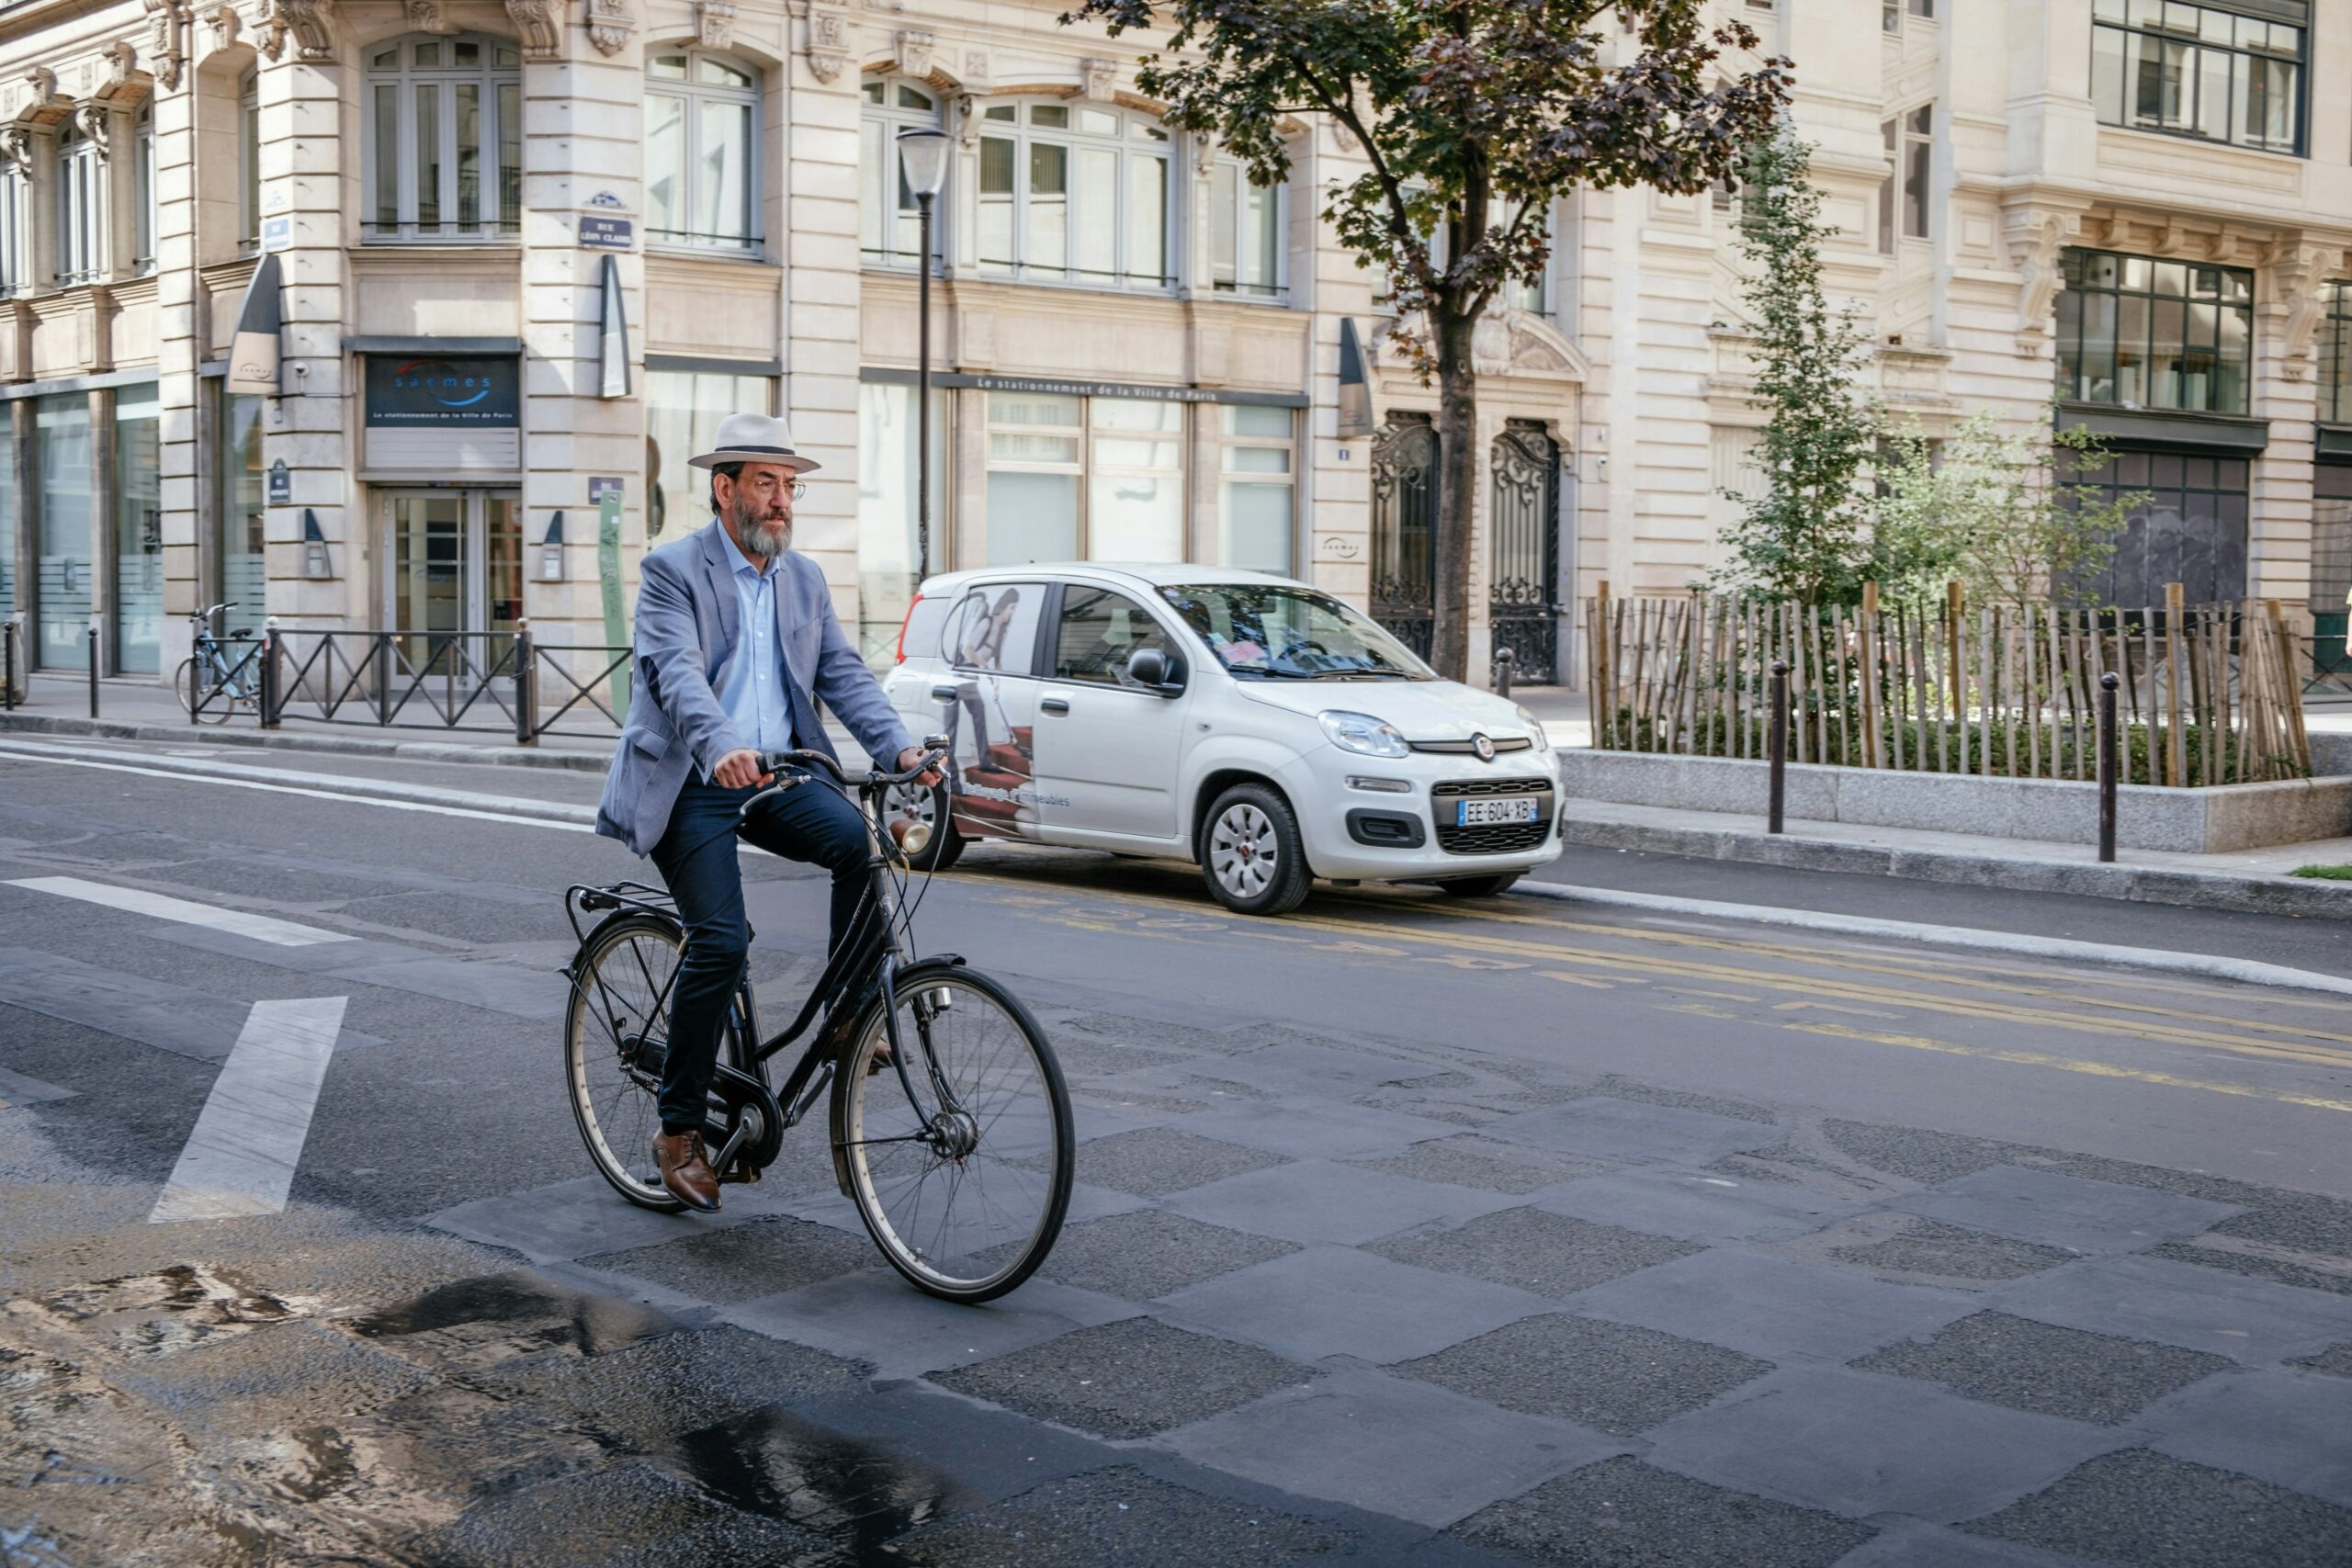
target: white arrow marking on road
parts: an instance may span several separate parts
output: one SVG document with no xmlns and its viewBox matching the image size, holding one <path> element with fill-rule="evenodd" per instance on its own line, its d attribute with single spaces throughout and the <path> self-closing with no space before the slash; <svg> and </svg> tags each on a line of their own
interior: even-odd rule
<svg viewBox="0 0 2352 1568">
<path fill-rule="evenodd" d="M 205 905 L 164 895 L 65 876 L 12 880 L 6 885 L 46 893 L 177 922 L 221 931 L 280 946 L 296 947 L 356 940 L 350 935 L 238 910 Z"/>
<path fill-rule="evenodd" d="M 275 1213 L 283 1210 L 348 1000 L 347 997 L 257 1001 L 213 1086 L 187 1145 L 149 1219 L 153 1224 Z"/>
</svg>

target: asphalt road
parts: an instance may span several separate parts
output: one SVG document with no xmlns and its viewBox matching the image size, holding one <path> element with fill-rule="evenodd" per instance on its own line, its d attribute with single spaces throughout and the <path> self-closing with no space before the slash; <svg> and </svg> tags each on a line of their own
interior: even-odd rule
<svg viewBox="0 0 2352 1568">
<path fill-rule="evenodd" d="M 2323 995 L 1508 897 L 1468 904 L 1420 890 L 1326 891 L 1281 922 L 1227 918 L 1182 867 L 986 848 L 925 893 L 920 937 L 1005 978 L 1047 1023 L 1077 1092 L 1081 1145 L 1072 1222 L 1041 1277 L 994 1308 L 940 1307 L 885 1273 L 816 1149 L 798 1148 L 712 1222 L 631 1211 L 590 1176 L 557 1079 L 566 885 L 646 874 L 621 848 L 565 825 L 358 800 L 281 776 L 308 772 L 583 805 L 593 775 L 225 749 L 251 788 L 142 771 L 154 747 L 66 742 L 0 760 L 0 1562 L 394 1562 L 1999 1563 L 2342 1563 L 2352 1551 L 2352 1001 Z M 2341 928 L 1581 852 L 1553 873 L 1603 886 L 2228 954 L 2343 974 Z M 756 977 L 773 1015 L 813 970 L 823 890 L 797 867 L 748 860 Z M 292 1168 L 283 1210 L 181 1220 L 192 1147 Z M 253 1032 L 275 1031 L 272 1077 L 239 1078 Z"/>
</svg>

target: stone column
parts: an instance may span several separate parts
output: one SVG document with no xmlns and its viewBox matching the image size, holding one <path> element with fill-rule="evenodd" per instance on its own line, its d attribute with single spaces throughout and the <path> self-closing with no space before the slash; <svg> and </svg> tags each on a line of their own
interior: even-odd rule
<svg viewBox="0 0 2352 1568">
<path fill-rule="evenodd" d="M 207 423 L 201 405 L 202 316 L 198 299 L 196 107 L 203 79 L 190 71 L 173 90 L 159 91 L 154 108 L 157 194 L 155 246 L 156 325 L 160 412 L 159 479 L 163 550 L 164 598 L 159 673 L 167 682 L 191 649 L 186 616 L 211 603 L 202 596 L 210 562 L 205 558 L 201 442 Z"/>
<path fill-rule="evenodd" d="M 1360 143 L 1329 120 L 1318 118 L 1312 132 L 1294 142 L 1289 226 L 1291 305 L 1313 312 L 1307 410 L 1302 411 L 1297 479 L 1293 502 L 1298 514 L 1295 576 L 1364 609 L 1371 597 L 1374 435 L 1338 436 L 1338 406 L 1341 321 L 1352 317 L 1368 359 L 1378 321 L 1372 298 L 1372 274 L 1333 240 L 1322 220 L 1317 193 L 1354 177 L 1366 164 Z M 1375 422 L 1386 412 L 1375 395 Z"/>
<path fill-rule="evenodd" d="M 770 236 L 771 249 L 781 262 L 786 373 L 782 405 L 797 446 L 822 462 L 796 513 L 796 547 L 822 564 L 845 626 L 858 625 L 858 413 L 860 351 L 859 150 L 859 76 L 844 58 L 828 52 L 814 33 L 833 24 L 830 7 L 818 6 L 790 23 L 801 44 L 784 73 L 783 230 Z M 934 495 L 933 525 L 956 512 Z M 945 299 L 934 288 L 934 328 L 945 315 Z"/>
</svg>

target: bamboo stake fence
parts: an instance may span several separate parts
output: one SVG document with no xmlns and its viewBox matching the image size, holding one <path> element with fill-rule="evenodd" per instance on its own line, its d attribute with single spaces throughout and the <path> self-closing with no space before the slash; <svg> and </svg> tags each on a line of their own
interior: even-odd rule
<svg viewBox="0 0 2352 1568">
<path fill-rule="evenodd" d="M 2309 777 L 2312 759 L 2302 715 L 2302 649 L 2276 599 L 2187 604 L 2174 583 L 2162 608 L 2084 610 L 2047 604 L 1966 606 L 1955 583 L 1939 605 L 1883 605 L 1873 583 L 1859 607 L 1703 597 L 1612 599 L 1605 581 L 1585 605 L 1596 748 L 1739 758 L 1764 757 L 1771 661 L 1789 663 L 1790 761 L 1873 768 L 2091 782 L 2097 778 L 2096 702 L 2101 675 L 2119 674 L 2119 777 L 2125 783 L 2200 786 Z"/>
</svg>

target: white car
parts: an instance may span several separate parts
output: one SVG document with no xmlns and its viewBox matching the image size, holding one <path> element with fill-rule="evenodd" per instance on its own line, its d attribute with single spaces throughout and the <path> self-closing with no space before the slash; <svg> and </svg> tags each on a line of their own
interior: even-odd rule
<svg viewBox="0 0 2352 1568">
<path fill-rule="evenodd" d="M 1430 882 L 1465 897 L 1492 894 L 1559 854 L 1556 761 L 1539 722 L 1511 702 L 1439 677 L 1374 621 L 1329 595 L 1296 581 L 1202 566 L 1013 566 L 946 574 L 924 582 L 906 618 L 885 689 L 912 732 L 949 735 L 945 824 L 935 820 L 942 795 L 922 791 L 902 804 L 933 829 L 917 864 L 944 870 L 970 838 L 991 837 L 1197 862 L 1215 898 L 1238 913 L 1275 915 L 1296 907 L 1316 875 L 1340 882 Z"/>
</svg>

